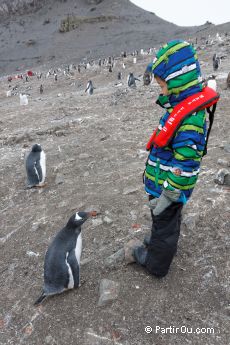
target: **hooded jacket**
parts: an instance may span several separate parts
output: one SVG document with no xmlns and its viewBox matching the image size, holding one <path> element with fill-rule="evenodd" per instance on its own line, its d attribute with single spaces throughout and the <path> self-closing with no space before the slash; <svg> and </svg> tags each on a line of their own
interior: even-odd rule
<svg viewBox="0 0 230 345">
<path fill-rule="evenodd" d="M 197 181 L 206 140 L 206 117 L 205 110 L 201 110 L 185 118 L 181 124 L 167 147 L 152 147 L 146 165 L 144 176 L 145 189 L 147 193 L 155 197 L 159 197 L 164 189 L 173 190 L 177 189 L 181 192 L 178 201 L 185 203 L 191 195 Z M 152 73 L 157 76 L 166 81 L 169 93 L 167 96 L 160 95 L 156 103 L 165 108 L 166 112 L 161 118 L 159 124 L 159 130 L 163 127 L 167 119 L 175 106 L 188 97 L 201 91 L 203 87 L 200 67 L 195 49 L 189 43 L 179 40 L 175 40 L 168 43 L 159 50 L 152 64 Z"/>
</svg>

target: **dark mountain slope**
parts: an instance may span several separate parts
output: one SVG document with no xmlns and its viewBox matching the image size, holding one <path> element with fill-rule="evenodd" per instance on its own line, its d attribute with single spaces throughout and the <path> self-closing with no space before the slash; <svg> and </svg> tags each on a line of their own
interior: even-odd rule
<svg viewBox="0 0 230 345">
<path fill-rule="evenodd" d="M 70 0 L 12 0 L 10 1 L 0 1 L 1 22 L 0 27 L 0 74 L 8 73 L 17 69 L 31 68 L 35 65 L 45 63 L 52 64 L 60 62 L 77 62 L 84 58 L 98 57 L 113 54 L 119 54 L 121 50 L 130 50 L 156 46 L 172 38 L 186 38 L 195 33 L 198 27 L 180 27 L 161 19 L 154 14 L 142 10 L 127 0 L 80 0 L 76 1 Z M 60 33 L 61 22 L 69 15 L 80 25 L 70 32 Z"/>
</svg>

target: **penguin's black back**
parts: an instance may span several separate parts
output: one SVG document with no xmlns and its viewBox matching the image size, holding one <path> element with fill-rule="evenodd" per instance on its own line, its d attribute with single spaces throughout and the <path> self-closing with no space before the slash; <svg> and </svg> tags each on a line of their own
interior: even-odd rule
<svg viewBox="0 0 230 345">
<path fill-rule="evenodd" d="M 69 281 L 69 277 L 68 268 L 66 262 L 67 253 L 71 253 L 74 249 L 75 250 L 77 239 L 81 231 L 80 227 L 75 230 L 65 227 L 59 231 L 53 240 L 48 249 L 45 256 L 44 273 L 45 289 L 48 288 L 48 293 L 50 293 L 52 289 L 60 289 L 60 287 L 67 288 Z"/>
<path fill-rule="evenodd" d="M 37 150 L 33 151 L 33 147 L 32 150 L 29 154 L 26 160 L 26 168 L 28 180 L 28 185 L 34 186 L 35 185 L 40 184 L 38 183 L 42 181 L 42 170 L 40 165 L 41 151 L 42 150 L 38 151 Z"/>
</svg>

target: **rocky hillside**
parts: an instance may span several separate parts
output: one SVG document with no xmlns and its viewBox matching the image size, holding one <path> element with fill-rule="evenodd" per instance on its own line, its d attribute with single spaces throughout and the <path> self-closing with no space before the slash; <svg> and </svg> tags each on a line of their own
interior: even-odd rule
<svg viewBox="0 0 230 345">
<path fill-rule="evenodd" d="M 0 3 L 0 15 L 2 20 L 4 18 L 2 17 L 7 17 L 13 14 L 22 15 L 29 13 L 34 12 L 40 8 L 45 4 L 46 0 L 10 0 L 4 1 L 6 0 L 1 0 Z"/>
<path fill-rule="evenodd" d="M 0 0 L 0 75 L 17 70 L 23 70 L 39 64 L 61 62 L 79 61 L 84 58 L 89 59 L 119 53 L 123 50 L 129 50 L 151 47 L 161 44 L 167 40 L 174 38 L 188 38 L 198 30 L 203 30 L 210 27 L 208 24 L 199 28 L 179 27 L 137 7 L 127 0 L 55 0 Z M 74 18 L 74 29 L 68 30 L 60 30 L 64 20 L 68 22 L 69 18 Z"/>
</svg>

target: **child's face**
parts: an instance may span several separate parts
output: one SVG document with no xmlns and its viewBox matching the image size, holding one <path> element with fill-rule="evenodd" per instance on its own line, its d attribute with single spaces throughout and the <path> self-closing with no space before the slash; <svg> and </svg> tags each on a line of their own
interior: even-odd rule
<svg viewBox="0 0 230 345">
<path fill-rule="evenodd" d="M 162 94 L 164 95 L 168 95 L 168 91 L 167 84 L 164 80 L 157 76 L 154 77 L 156 81 L 161 88 Z"/>
</svg>

